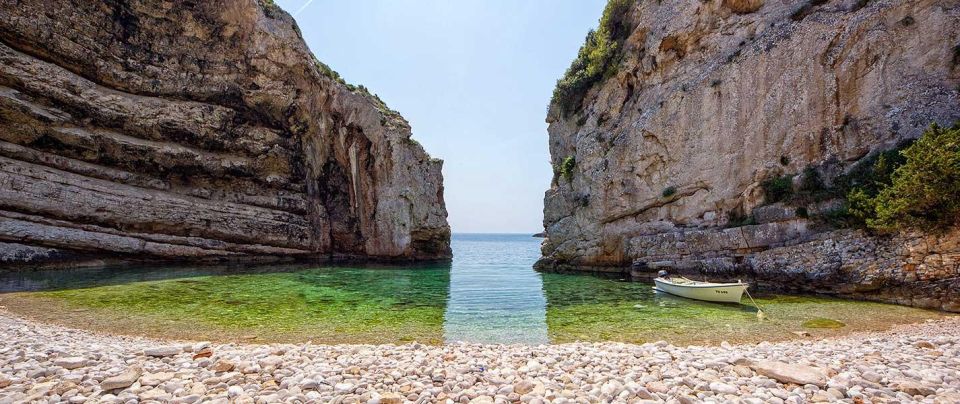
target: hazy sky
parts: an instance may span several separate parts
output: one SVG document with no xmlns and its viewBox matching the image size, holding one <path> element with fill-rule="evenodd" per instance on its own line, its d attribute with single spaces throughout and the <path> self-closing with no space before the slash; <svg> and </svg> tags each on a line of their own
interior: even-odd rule
<svg viewBox="0 0 960 404">
<path fill-rule="evenodd" d="M 433 157 L 445 159 L 443 171 L 449 222 L 454 232 L 539 232 L 542 228 L 542 199 L 551 179 L 545 118 L 548 101 L 555 83 L 575 56 L 589 28 L 594 28 L 607 0 L 276 0 L 277 4 L 295 16 L 310 49 L 350 83 L 365 85 L 412 123 L 413 135 Z"/>
</svg>

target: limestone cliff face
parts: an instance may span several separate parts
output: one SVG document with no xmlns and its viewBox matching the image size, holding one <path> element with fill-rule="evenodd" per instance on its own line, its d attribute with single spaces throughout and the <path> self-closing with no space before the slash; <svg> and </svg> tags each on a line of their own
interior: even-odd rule
<svg viewBox="0 0 960 404">
<path fill-rule="evenodd" d="M 617 73 L 588 89 L 582 103 L 571 111 L 552 104 L 548 115 L 551 156 L 556 167 L 570 157 L 576 162 L 567 178 L 558 175 L 545 197 L 545 241 L 540 268 L 612 267 L 666 260 L 721 257 L 733 266 L 749 269 L 750 252 L 803 241 L 820 231 L 804 220 L 782 214 L 765 221 L 774 228 L 752 226 L 723 230 L 731 218 L 747 216 L 764 203 L 759 183 L 776 175 L 800 173 L 808 166 L 819 167 L 828 179 L 874 151 L 888 149 L 901 140 L 919 136 L 930 123 L 949 124 L 960 118 L 960 4 L 951 0 L 794 1 L 744 0 L 679 1 L 635 1 L 624 17 L 630 32 L 621 43 Z M 721 244 L 700 245 L 705 236 Z M 947 270 L 960 273 L 955 262 L 946 264 Z M 723 232 L 736 232 L 742 239 L 732 239 Z M 754 235 L 763 242 L 749 244 Z"/>
<path fill-rule="evenodd" d="M 184 258 L 285 256 L 318 257 L 340 256 L 414 259 L 449 258 L 449 237 L 439 160 L 432 159 L 412 140 L 408 123 L 363 89 L 345 85 L 308 51 L 292 18 L 271 3 L 254 0 L 175 2 L 152 0 L 109 1 L 0 1 L 0 254 L 5 264 L 91 257 Z"/>
</svg>

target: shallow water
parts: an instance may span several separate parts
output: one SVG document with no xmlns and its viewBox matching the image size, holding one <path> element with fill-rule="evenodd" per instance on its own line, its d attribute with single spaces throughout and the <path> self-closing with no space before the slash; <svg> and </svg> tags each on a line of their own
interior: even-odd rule
<svg viewBox="0 0 960 404">
<path fill-rule="evenodd" d="M 698 302 L 653 292 L 651 284 L 583 275 L 536 273 L 531 266 L 538 256 L 540 240 L 526 235 L 453 235 L 454 258 L 451 264 L 413 267 L 318 267 L 305 265 L 111 268 L 0 274 L 0 303 L 10 310 L 39 320 L 118 333 L 194 339 L 348 343 L 399 343 L 413 341 L 436 343 L 459 341 L 491 343 L 555 343 L 577 341 L 614 341 L 637 342 L 664 340 L 679 343 L 747 342 L 796 338 L 795 331 L 805 331 L 817 337 L 854 331 L 883 329 L 891 325 L 940 317 L 940 313 L 898 306 L 816 297 L 765 295 L 757 299 L 769 318 L 759 322 L 753 306 Z M 842 328 L 804 328 L 825 319 L 841 322 Z"/>
</svg>

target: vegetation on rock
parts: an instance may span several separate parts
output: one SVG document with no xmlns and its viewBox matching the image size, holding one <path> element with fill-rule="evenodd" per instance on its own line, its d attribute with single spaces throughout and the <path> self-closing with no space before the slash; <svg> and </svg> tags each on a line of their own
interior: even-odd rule
<svg viewBox="0 0 960 404">
<path fill-rule="evenodd" d="M 765 198 L 764 200 L 768 203 L 774 203 L 784 201 L 792 195 L 792 175 L 785 175 L 768 179 L 761 183 L 761 188 L 763 189 Z"/>
<path fill-rule="evenodd" d="M 258 2 L 261 7 L 264 11 L 267 16 L 271 18 L 278 18 L 284 13 L 280 7 L 272 0 L 259 0 Z"/>
<path fill-rule="evenodd" d="M 818 170 L 811 166 L 804 170 L 797 186 L 793 185 L 793 175 L 787 175 L 770 178 L 761 183 L 766 203 L 782 203 L 797 207 L 797 216 L 804 217 L 810 216 L 806 205 L 837 198 L 843 202 L 839 207 L 817 214 L 818 218 L 836 227 L 864 227 L 875 231 L 886 232 L 909 228 L 941 229 L 957 224 L 960 219 L 960 201 L 956 197 L 960 192 L 960 122 L 951 128 L 932 125 L 918 140 L 903 142 L 895 148 L 871 155 L 852 167 L 848 172 L 835 178 L 829 186 L 825 184 Z M 738 217 L 729 221 L 739 225 L 746 218 Z"/>
<path fill-rule="evenodd" d="M 372 93 L 363 85 L 354 85 L 347 82 L 341 77 L 339 73 L 326 64 L 322 62 L 314 57 L 314 62 L 317 68 L 322 75 L 346 87 L 351 92 L 360 94 L 365 96 L 372 101 L 376 108 L 386 115 L 395 118 L 401 118 L 399 112 L 391 109 L 386 104 L 377 94 Z"/>
<path fill-rule="evenodd" d="M 557 171 L 562 177 L 568 181 L 572 180 L 573 173 L 576 163 L 575 156 L 567 156 L 562 162 L 559 167 Z"/>
<path fill-rule="evenodd" d="M 914 143 L 900 152 L 897 158 L 887 159 L 882 156 L 878 159 L 873 171 L 876 178 L 874 183 L 852 189 L 847 197 L 851 212 L 870 228 L 879 231 L 889 231 L 912 227 L 928 229 L 940 229 L 956 224 L 960 216 L 960 202 L 957 198 L 960 193 L 960 122 L 951 128 L 944 128 L 934 124 Z"/>
<path fill-rule="evenodd" d="M 314 62 L 321 74 L 343 85 L 347 85 L 346 81 L 341 77 L 339 73 L 334 70 L 328 65 L 315 58 L 314 57 Z"/>
<path fill-rule="evenodd" d="M 624 17 L 628 12 L 633 2 L 629 0 L 609 0 L 600 20 L 598 29 L 589 31 L 585 40 L 576 57 L 562 78 L 558 80 L 550 103 L 560 107 L 563 114 L 568 114 L 578 109 L 587 91 L 595 84 L 614 75 L 617 70 L 623 41 L 629 33 L 624 24 Z"/>
</svg>

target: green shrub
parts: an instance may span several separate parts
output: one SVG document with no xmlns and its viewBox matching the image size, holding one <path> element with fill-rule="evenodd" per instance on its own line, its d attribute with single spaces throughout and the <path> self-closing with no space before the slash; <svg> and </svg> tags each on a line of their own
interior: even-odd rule
<svg viewBox="0 0 960 404">
<path fill-rule="evenodd" d="M 927 229 L 939 229 L 956 224 L 960 218 L 960 146 L 960 122 L 951 128 L 944 128 L 933 125 L 913 144 L 902 151 L 903 164 L 893 169 L 887 182 L 881 182 L 874 197 L 867 188 L 855 188 L 848 195 L 848 201 L 856 216 L 860 217 L 870 228 L 881 231 L 890 231 L 911 227 Z M 881 167 L 883 171 L 891 167 Z"/>
<path fill-rule="evenodd" d="M 326 64 L 315 58 L 314 57 L 314 62 L 321 74 L 341 84 L 347 85 L 344 79 L 336 71 L 331 68 Z"/>
<path fill-rule="evenodd" d="M 791 160 L 790 160 L 789 156 L 783 155 L 780 158 L 780 163 L 782 166 L 786 166 L 790 164 Z"/>
<path fill-rule="evenodd" d="M 837 208 L 826 211 L 819 214 L 817 218 L 821 221 L 835 228 L 844 228 L 863 227 L 863 222 L 854 216 L 846 204 L 845 204 Z"/>
<path fill-rule="evenodd" d="M 266 16 L 273 18 L 277 18 L 281 17 L 283 12 L 279 6 L 275 4 L 274 0 L 259 0 L 259 4 L 264 11 Z"/>
<path fill-rule="evenodd" d="M 586 93 L 594 84 L 612 76 L 616 73 L 620 55 L 619 51 L 628 30 L 624 25 L 623 19 L 633 2 L 629 0 L 609 0 L 601 17 L 598 29 L 589 31 L 584 42 L 570 66 L 562 78 L 558 80 L 550 103 L 560 107 L 563 114 L 566 115 L 578 109 Z"/>
<path fill-rule="evenodd" d="M 799 187 L 799 193 L 809 196 L 814 196 L 825 191 L 826 187 L 820 174 L 814 167 L 809 166 L 803 170 L 802 180 Z"/>
<path fill-rule="evenodd" d="M 889 185 L 893 171 L 904 163 L 905 159 L 901 152 L 912 144 L 912 139 L 900 144 L 893 149 L 874 154 L 860 161 L 845 174 L 840 176 L 834 180 L 834 189 L 838 196 L 846 196 L 853 190 L 859 188 L 863 190 L 870 196 L 875 196 L 881 188 Z"/>
<path fill-rule="evenodd" d="M 669 186 L 662 191 L 662 195 L 664 198 L 668 198 L 672 196 L 676 193 L 676 188 L 672 186 Z"/>
<path fill-rule="evenodd" d="M 760 184 L 764 192 L 765 203 L 774 203 L 784 201 L 791 197 L 793 193 L 792 184 L 792 176 L 786 175 L 767 179 Z"/>
<path fill-rule="evenodd" d="M 913 141 L 902 144 L 891 150 L 884 151 L 869 157 L 860 162 L 847 173 L 837 178 L 834 185 L 835 193 L 839 196 L 845 198 L 846 217 L 842 218 L 846 224 L 858 227 L 865 227 L 868 218 L 874 217 L 876 209 L 874 200 L 881 190 L 891 185 L 893 172 L 907 161 L 901 152 L 911 145 Z"/>
<path fill-rule="evenodd" d="M 558 171 L 562 177 L 568 181 L 572 180 L 573 175 L 576 162 L 574 156 L 567 156 L 562 162 Z"/>
</svg>

